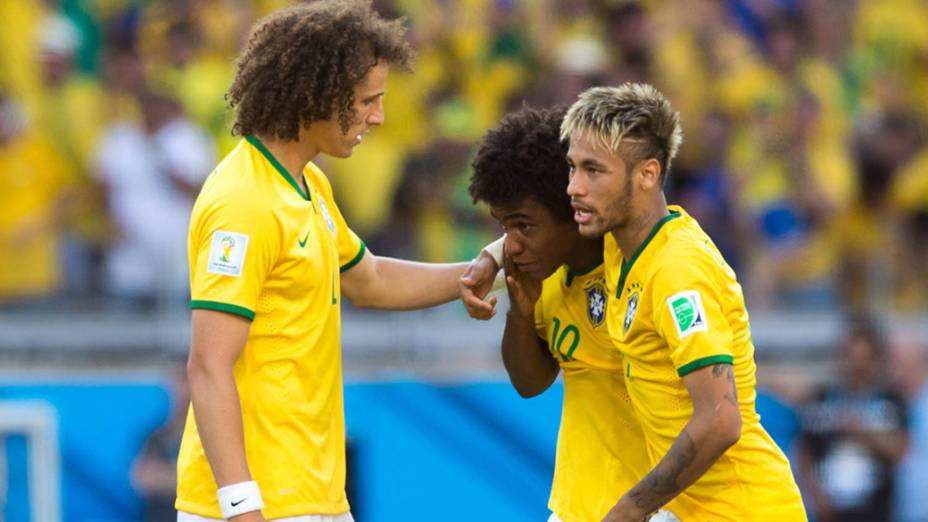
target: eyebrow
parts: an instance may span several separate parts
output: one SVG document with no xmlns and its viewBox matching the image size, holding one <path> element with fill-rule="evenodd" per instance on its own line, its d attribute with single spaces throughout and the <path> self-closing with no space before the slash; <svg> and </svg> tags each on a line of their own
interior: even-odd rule
<svg viewBox="0 0 928 522">
<path fill-rule="evenodd" d="M 503 222 L 508 220 L 521 219 L 530 220 L 531 218 L 527 214 L 520 212 L 507 213 L 501 216 L 497 216 L 492 210 L 490 213 L 492 217 L 500 222 Z"/>
<path fill-rule="evenodd" d="M 584 159 L 581 163 L 582 166 L 587 167 L 595 167 L 603 169 L 608 167 L 603 163 L 593 159 Z"/>
<path fill-rule="evenodd" d="M 579 161 L 579 165 L 585 168 L 596 168 L 601 170 L 605 170 L 608 168 L 607 165 L 597 160 L 590 158 L 585 158 Z M 575 163 L 568 156 L 566 160 L 570 163 Z"/>
</svg>

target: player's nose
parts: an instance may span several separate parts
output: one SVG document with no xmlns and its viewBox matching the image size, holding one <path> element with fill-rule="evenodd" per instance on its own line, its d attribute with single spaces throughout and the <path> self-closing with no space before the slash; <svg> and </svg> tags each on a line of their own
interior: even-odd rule
<svg viewBox="0 0 928 522">
<path fill-rule="evenodd" d="M 382 125 L 385 120 L 385 113 L 383 105 L 380 99 L 378 99 L 368 116 L 366 120 L 367 124 L 373 126 L 378 125 Z"/>
<path fill-rule="evenodd" d="M 507 234 L 504 244 L 504 251 L 506 255 L 510 257 L 514 257 L 524 252 L 524 247 L 521 242 L 516 239 L 513 234 Z"/>
<path fill-rule="evenodd" d="M 575 172 L 570 178 L 567 188 L 567 193 L 571 198 L 580 196 L 585 195 L 585 188 L 584 184 L 582 180 L 582 176 Z"/>
</svg>

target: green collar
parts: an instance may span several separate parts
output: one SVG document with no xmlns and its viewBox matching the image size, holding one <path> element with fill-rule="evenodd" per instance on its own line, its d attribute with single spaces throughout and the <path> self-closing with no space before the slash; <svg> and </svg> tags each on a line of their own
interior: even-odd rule
<svg viewBox="0 0 928 522">
<path fill-rule="evenodd" d="M 582 270 L 573 270 L 569 265 L 565 265 L 567 273 L 566 276 L 566 286 L 570 286 L 574 278 L 583 276 L 591 272 L 601 266 L 603 262 L 603 258 L 599 258 L 592 266 Z"/>
<path fill-rule="evenodd" d="M 283 166 L 256 136 L 249 134 L 244 138 L 261 153 L 284 178 L 298 193 L 305 201 L 311 201 L 310 195 L 306 193 L 303 188 L 287 170 Z"/>
<path fill-rule="evenodd" d="M 656 223 L 646 238 L 627 261 L 623 257 L 621 266 L 621 270 L 616 291 L 616 298 L 620 297 L 622 293 L 626 278 L 632 267 L 635 262 L 659 231 L 666 223 L 681 216 L 680 211 L 670 211 L 670 214 L 664 217 Z"/>
</svg>

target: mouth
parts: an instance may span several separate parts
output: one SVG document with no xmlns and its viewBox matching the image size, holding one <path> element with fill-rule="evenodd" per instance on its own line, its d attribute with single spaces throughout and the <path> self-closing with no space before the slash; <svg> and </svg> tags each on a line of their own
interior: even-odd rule
<svg viewBox="0 0 928 522">
<path fill-rule="evenodd" d="M 589 207 L 576 203 L 571 203 L 574 210 L 574 221 L 580 225 L 587 224 L 591 220 L 594 213 L 593 209 Z"/>
<path fill-rule="evenodd" d="M 370 129 L 366 129 L 356 135 L 353 141 L 353 145 L 357 145 L 361 143 L 363 140 L 364 135 L 370 132 Z"/>
<path fill-rule="evenodd" d="M 528 274 L 533 274 L 539 268 L 539 264 L 536 262 L 516 262 L 515 265 L 517 269 L 521 272 Z"/>
</svg>

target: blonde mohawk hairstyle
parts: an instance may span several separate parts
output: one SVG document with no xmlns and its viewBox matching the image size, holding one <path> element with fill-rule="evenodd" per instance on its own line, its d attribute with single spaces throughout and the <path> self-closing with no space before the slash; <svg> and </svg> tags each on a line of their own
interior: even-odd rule
<svg viewBox="0 0 928 522">
<path fill-rule="evenodd" d="M 673 111 L 668 100 L 650 84 L 626 83 L 618 87 L 594 87 L 583 92 L 569 109 L 561 125 L 561 140 L 567 140 L 572 137 L 589 138 L 607 150 L 621 152 L 629 170 L 641 160 L 655 158 L 661 165 L 661 177 L 665 178 L 672 160 L 676 155 L 683 138 L 678 112 Z"/>
</svg>

